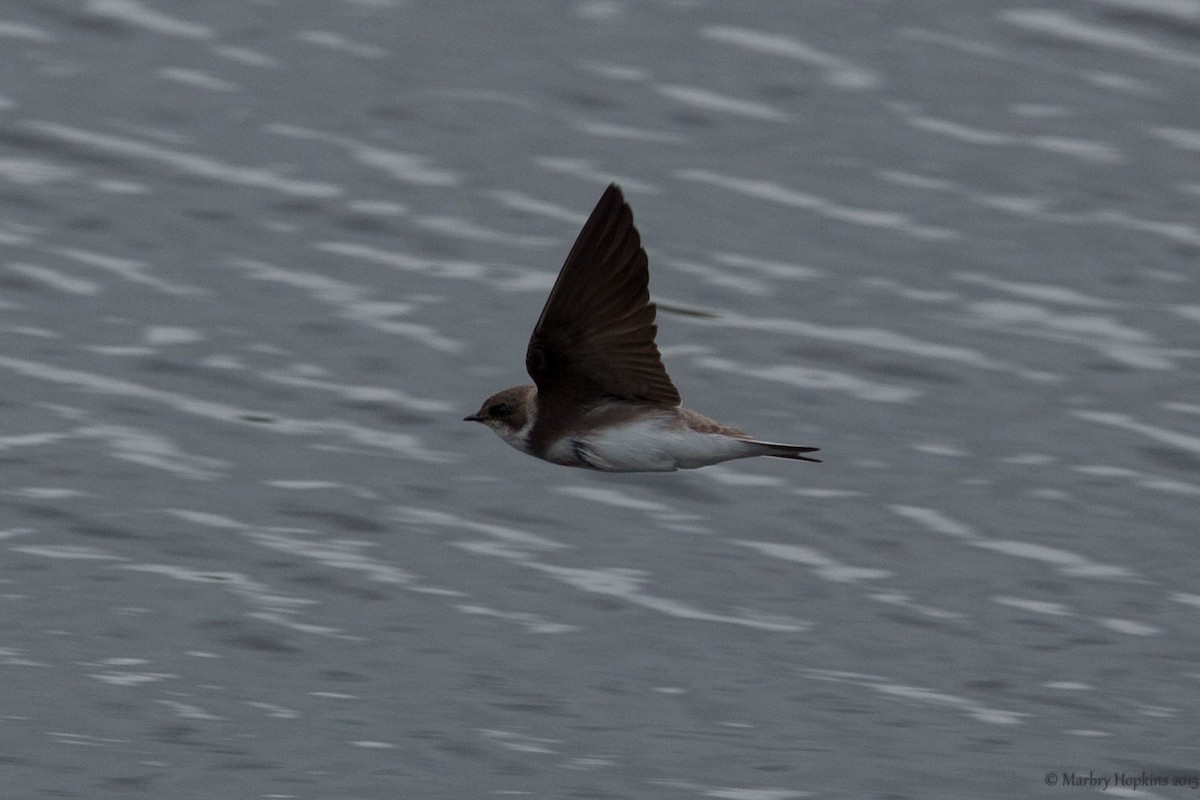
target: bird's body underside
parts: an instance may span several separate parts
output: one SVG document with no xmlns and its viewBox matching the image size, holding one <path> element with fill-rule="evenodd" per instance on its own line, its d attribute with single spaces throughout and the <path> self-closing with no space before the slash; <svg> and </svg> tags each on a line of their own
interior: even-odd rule
<svg viewBox="0 0 1200 800">
<path fill-rule="evenodd" d="M 555 464 L 611 472 L 662 472 L 697 468 L 731 460 L 760 456 L 819 462 L 805 455 L 816 448 L 762 441 L 687 408 L 608 400 L 582 411 L 577 418 L 561 421 L 552 432 L 540 425 L 536 389 L 533 385 L 507 389 L 495 396 L 517 395 L 523 399 L 523 419 L 518 427 L 492 426 L 504 441 L 522 452 Z"/>
</svg>

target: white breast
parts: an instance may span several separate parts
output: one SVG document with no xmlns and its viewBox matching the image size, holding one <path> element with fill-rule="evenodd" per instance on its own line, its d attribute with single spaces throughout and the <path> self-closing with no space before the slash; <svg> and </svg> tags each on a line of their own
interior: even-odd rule
<svg viewBox="0 0 1200 800">
<path fill-rule="evenodd" d="M 548 454 L 548 460 L 613 472 L 644 471 L 667 471 L 695 468 L 756 454 L 755 448 L 748 443 L 728 436 L 700 433 L 677 425 L 673 418 L 653 418 L 599 429 L 580 436 L 567 437 L 554 445 Z"/>
</svg>

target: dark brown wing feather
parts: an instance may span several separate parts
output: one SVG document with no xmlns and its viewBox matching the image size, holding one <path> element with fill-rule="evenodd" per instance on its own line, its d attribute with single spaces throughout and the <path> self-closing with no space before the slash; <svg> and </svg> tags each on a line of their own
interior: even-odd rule
<svg viewBox="0 0 1200 800">
<path fill-rule="evenodd" d="M 527 370 L 535 382 L 542 402 L 578 403 L 607 396 L 671 406 L 679 406 L 680 396 L 664 368 L 655 340 L 656 306 L 649 301 L 647 260 L 629 208 L 615 183 L 605 191 L 579 235 L 558 276 L 529 342 L 526 358 Z"/>
</svg>

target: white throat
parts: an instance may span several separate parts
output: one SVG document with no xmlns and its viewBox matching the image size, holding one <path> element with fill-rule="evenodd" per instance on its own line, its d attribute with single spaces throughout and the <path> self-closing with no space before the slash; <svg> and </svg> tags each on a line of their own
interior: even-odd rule
<svg viewBox="0 0 1200 800">
<path fill-rule="evenodd" d="M 492 428 L 507 444 L 525 453 L 529 453 L 529 438 L 537 418 L 537 412 L 536 399 L 530 397 L 525 423 L 521 428 L 514 430 L 504 425 L 498 425 Z"/>
</svg>

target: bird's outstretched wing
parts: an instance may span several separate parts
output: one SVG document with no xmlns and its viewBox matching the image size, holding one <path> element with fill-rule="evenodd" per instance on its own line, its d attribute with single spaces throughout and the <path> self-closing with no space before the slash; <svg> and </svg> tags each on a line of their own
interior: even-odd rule
<svg viewBox="0 0 1200 800">
<path fill-rule="evenodd" d="M 607 187 L 571 249 L 544 307 L 527 348 L 526 365 L 543 402 L 581 403 L 607 396 L 671 406 L 680 405 L 680 395 L 667 374 L 656 344 L 656 306 L 649 301 L 647 258 L 629 208 L 616 184 Z"/>
</svg>

